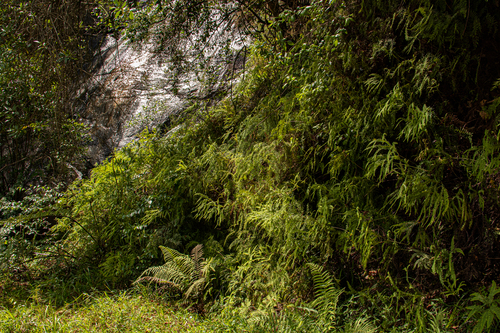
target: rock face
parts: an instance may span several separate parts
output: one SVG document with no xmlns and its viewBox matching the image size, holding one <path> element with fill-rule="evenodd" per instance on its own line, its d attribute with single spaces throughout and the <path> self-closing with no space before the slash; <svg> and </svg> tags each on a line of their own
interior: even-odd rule
<svg viewBox="0 0 500 333">
<path fill-rule="evenodd" d="M 78 92 L 75 104 L 77 112 L 80 116 L 91 127 L 91 136 L 93 140 L 89 146 L 88 156 L 92 164 L 100 162 L 112 153 L 115 148 L 121 148 L 135 138 L 138 133 L 148 126 L 154 126 L 165 120 L 169 114 L 178 112 L 185 108 L 187 101 L 166 92 L 165 85 L 162 79 L 168 69 L 146 46 L 141 49 L 135 49 L 124 40 L 107 36 L 102 45 L 95 55 L 89 70 L 88 76 Z M 148 112 L 147 107 L 156 99 L 161 99 L 166 104 L 164 109 L 159 113 Z M 194 81 L 192 89 L 197 89 Z"/>
<path fill-rule="evenodd" d="M 87 71 L 87 76 L 76 95 L 74 108 L 81 119 L 90 126 L 92 141 L 88 148 L 88 160 L 93 165 L 100 162 L 112 154 L 115 149 L 119 149 L 135 139 L 142 130 L 163 124 L 172 115 L 178 115 L 195 100 L 205 99 L 216 91 L 223 90 L 236 79 L 234 73 L 243 67 L 246 56 L 241 50 L 245 47 L 242 43 L 234 45 L 235 55 L 234 61 L 218 68 L 217 79 L 209 87 L 200 83 L 199 76 L 194 72 L 185 74 L 181 82 L 177 82 L 174 89 L 171 83 L 167 61 L 154 52 L 152 45 L 144 45 L 139 48 L 131 46 L 124 38 L 118 39 L 107 35 L 98 49 Z"/>
</svg>

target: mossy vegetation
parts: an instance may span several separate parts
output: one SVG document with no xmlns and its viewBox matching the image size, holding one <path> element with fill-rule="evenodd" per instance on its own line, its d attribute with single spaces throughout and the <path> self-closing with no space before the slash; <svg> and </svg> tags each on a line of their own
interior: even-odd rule
<svg viewBox="0 0 500 333">
<path fill-rule="evenodd" d="M 101 289 L 128 288 L 147 268 L 164 264 L 160 248 L 187 254 L 198 244 L 204 244 L 203 287 L 190 285 L 172 289 L 166 276 L 160 285 L 145 284 L 164 297 L 186 301 L 185 290 L 204 291 L 191 309 L 211 319 L 199 325 L 215 325 L 214 331 L 372 331 L 417 332 L 493 331 L 499 327 L 498 289 L 495 282 L 500 273 L 499 254 L 500 134 L 497 121 L 500 102 L 499 37 L 500 6 L 494 1 L 323 1 L 215 2 L 194 1 L 188 16 L 168 16 L 180 12 L 181 3 L 116 7 L 117 18 L 129 20 L 130 38 L 171 41 L 179 27 L 194 29 L 196 22 L 235 20 L 253 37 L 238 85 L 232 86 L 218 103 L 194 97 L 192 106 L 164 132 L 144 132 L 139 140 L 116 152 L 112 158 L 94 169 L 90 178 L 73 183 L 62 197 L 38 210 L 3 221 L 2 268 L 10 278 L 3 288 L 29 282 L 50 300 L 51 288 L 45 281 L 72 281 L 70 277 L 86 277 L 86 285 Z M 27 236 L 3 230 L 22 229 L 41 219 L 54 218 L 50 233 L 34 236 L 27 251 L 5 252 L 9 244 Z M 171 22 L 174 18 L 186 25 L 152 31 L 151 21 Z M 4 299 L 2 316 L 27 311 Z M 138 302 L 140 307 L 149 307 L 147 297 Z M 68 302 L 51 298 L 55 307 Z M 211 9 L 229 14 L 211 16 Z M 198 46 L 209 41 L 200 37 Z"/>
</svg>

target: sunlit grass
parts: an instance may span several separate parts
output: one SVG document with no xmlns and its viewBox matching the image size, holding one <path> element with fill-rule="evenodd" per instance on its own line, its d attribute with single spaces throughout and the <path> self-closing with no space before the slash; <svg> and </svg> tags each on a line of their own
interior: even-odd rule
<svg viewBox="0 0 500 333">
<path fill-rule="evenodd" d="M 124 293 L 114 295 L 104 294 L 95 297 L 89 295 L 81 296 L 85 299 L 77 301 L 78 305 L 70 304 L 62 308 L 56 308 L 50 305 L 35 304 L 27 305 L 20 305 L 10 309 L 0 308 L 0 332 L 7 332 L 135 332 L 196 332 L 202 323 L 197 316 L 182 309 L 176 309 L 143 296 Z"/>
</svg>

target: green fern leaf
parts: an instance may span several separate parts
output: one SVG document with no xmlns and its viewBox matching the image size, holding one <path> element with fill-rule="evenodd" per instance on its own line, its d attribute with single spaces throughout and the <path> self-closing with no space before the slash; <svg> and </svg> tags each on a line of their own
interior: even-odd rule
<svg viewBox="0 0 500 333">
<path fill-rule="evenodd" d="M 345 333 L 373 333 L 377 332 L 377 328 L 365 317 L 362 317 L 357 319 L 353 322 L 349 323 L 346 328 Z"/>
<path fill-rule="evenodd" d="M 313 277 L 313 281 L 316 293 L 316 297 L 311 305 L 318 310 L 321 321 L 332 328 L 332 326 L 336 316 L 338 300 L 343 291 L 336 288 L 328 272 L 324 271 L 322 267 L 312 263 L 308 264 Z"/>
<path fill-rule="evenodd" d="M 162 252 L 166 261 L 164 265 L 160 266 L 151 267 L 145 270 L 141 275 L 134 283 L 138 283 L 146 281 L 162 284 L 167 284 L 177 289 L 183 293 L 185 299 L 199 296 L 206 283 L 205 270 L 205 261 L 203 257 L 203 246 L 199 243 L 192 251 L 191 255 L 186 255 L 168 247 L 160 246 Z"/>
</svg>

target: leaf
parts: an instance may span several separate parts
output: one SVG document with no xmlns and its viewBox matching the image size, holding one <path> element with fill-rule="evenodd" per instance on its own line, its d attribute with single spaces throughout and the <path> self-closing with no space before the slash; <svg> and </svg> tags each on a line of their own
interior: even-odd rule
<svg viewBox="0 0 500 333">
<path fill-rule="evenodd" d="M 157 266 L 146 269 L 134 283 L 139 283 L 143 281 L 153 282 L 163 284 L 168 284 L 184 293 L 184 298 L 188 299 L 192 297 L 197 297 L 204 288 L 206 281 L 205 261 L 203 257 L 203 246 L 199 244 L 193 248 L 190 256 L 182 254 L 175 250 L 164 246 L 159 246 L 164 255 L 165 264 L 161 266 Z"/>
</svg>

